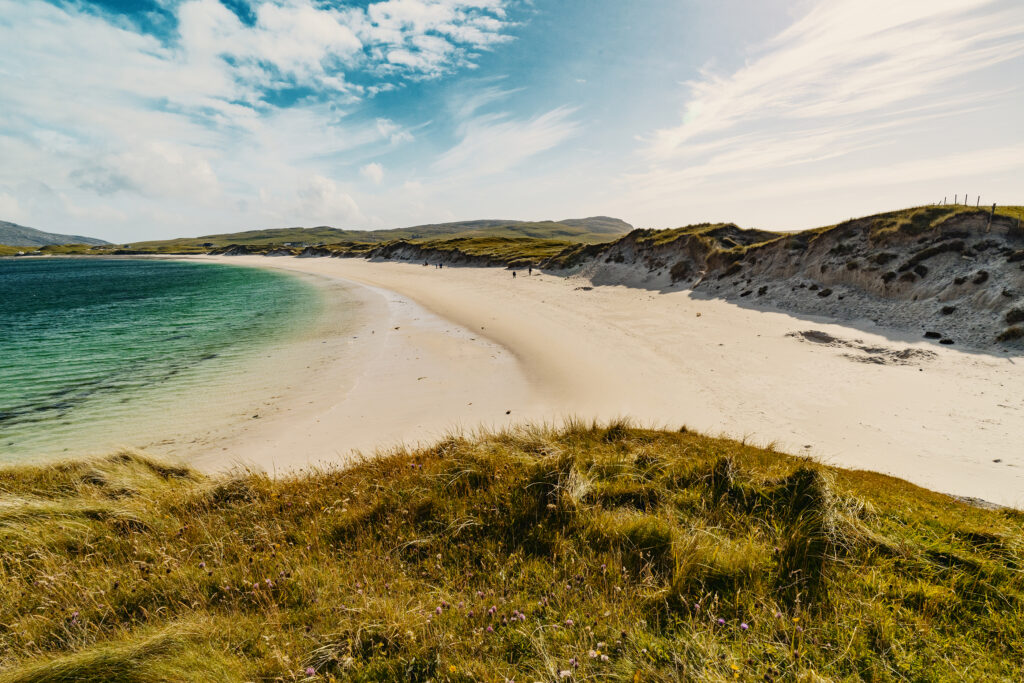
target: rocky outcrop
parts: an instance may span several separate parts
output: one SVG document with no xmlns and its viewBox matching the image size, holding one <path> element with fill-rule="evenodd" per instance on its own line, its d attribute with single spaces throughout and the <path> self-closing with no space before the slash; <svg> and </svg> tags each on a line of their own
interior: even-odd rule
<svg viewBox="0 0 1024 683">
<path fill-rule="evenodd" d="M 447 266 L 466 266 L 487 267 L 515 265 L 515 260 L 502 259 L 487 255 L 470 254 L 456 247 L 437 248 L 403 240 L 399 240 L 376 247 L 368 252 L 366 258 L 384 260 L 407 261 L 433 264 L 442 263 Z"/>
<path fill-rule="evenodd" d="M 302 249 L 302 250 L 297 256 L 301 258 L 322 257 L 329 257 L 333 255 L 332 251 L 323 247 L 317 247 L 309 246 Z"/>
</svg>

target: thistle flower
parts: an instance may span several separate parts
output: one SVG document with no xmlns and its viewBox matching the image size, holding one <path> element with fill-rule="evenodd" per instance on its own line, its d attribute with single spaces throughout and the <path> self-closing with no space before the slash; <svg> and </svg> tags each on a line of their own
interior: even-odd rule
<svg viewBox="0 0 1024 683">
<path fill-rule="evenodd" d="M 743 630 L 747 630 L 749 629 L 749 625 L 745 622 L 740 624 L 740 628 Z"/>
<path fill-rule="evenodd" d="M 718 618 L 716 622 L 720 625 L 725 625 L 726 621 L 722 618 Z"/>
<path fill-rule="evenodd" d="M 305 675 L 308 676 L 313 676 L 317 673 L 313 667 L 307 667 L 305 670 Z"/>
<path fill-rule="evenodd" d="M 565 620 L 565 625 L 570 627 L 574 625 L 574 623 L 573 619 L 570 618 Z"/>
</svg>

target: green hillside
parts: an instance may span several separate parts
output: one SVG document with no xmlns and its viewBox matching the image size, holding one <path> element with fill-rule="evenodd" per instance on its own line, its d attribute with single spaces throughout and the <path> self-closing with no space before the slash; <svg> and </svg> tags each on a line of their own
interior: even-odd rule
<svg viewBox="0 0 1024 683">
<path fill-rule="evenodd" d="M 36 247 L 46 245 L 78 244 L 93 245 L 105 245 L 110 243 L 98 239 L 80 236 L 50 233 L 5 221 L 0 221 L 0 245 L 7 245 L 17 247 Z"/>
<path fill-rule="evenodd" d="M 633 227 L 618 219 L 603 217 L 531 222 L 505 220 L 480 220 L 424 225 L 387 230 L 346 230 L 328 227 L 303 228 L 299 227 L 226 233 L 189 238 L 131 243 L 130 248 L 142 250 L 163 250 L 209 246 L 219 247 L 231 244 L 256 245 L 284 245 L 288 243 L 306 245 L 328 244 L 348 242 L 377 244 L 397 240 L 417 240 L 459 237 L 525 237 L 579 243 L 607 241 L 628 232 Z"/>
<path fill-rule="evenodd" d="M 1018 681 L 1024 679 L 1024 517 L 1020 511 L 976 508 L 884 475 L 827 467 L 777 452 L 699 434 L 573 423 L 559 430 L 526 427 L 389 453 L 342 470 L 308 472 L 276 479 L 257 474 L 211 477 L 125 452 L 102 460 L 0 470 L 0 682 L 88 681 L 622 681 Z"/>
</svg>

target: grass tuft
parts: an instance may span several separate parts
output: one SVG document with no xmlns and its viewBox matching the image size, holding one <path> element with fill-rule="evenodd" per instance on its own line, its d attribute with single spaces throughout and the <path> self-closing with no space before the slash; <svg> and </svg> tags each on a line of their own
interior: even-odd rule
<svg viewBox="0 0 1024 683">
<path fill-rule="evenodd" d="M 1020 511 L 976 508 L 883 475 L 825 467 L 771 450 L 684 431 L 651 431 L 620 421 L 604 424 L 573 420 L 561 427 L 528 426 L 450 437 L 424 449 L 388 451 L 344 469 L 315 471 L 277 479 L 247 471 L 211 478 L 128 451 L 100 460 L 0 469 L 0 681 L 322 681 L 681 680 L 1021 680 L 1024 676 L 1024 515 Z"/>
</svg>

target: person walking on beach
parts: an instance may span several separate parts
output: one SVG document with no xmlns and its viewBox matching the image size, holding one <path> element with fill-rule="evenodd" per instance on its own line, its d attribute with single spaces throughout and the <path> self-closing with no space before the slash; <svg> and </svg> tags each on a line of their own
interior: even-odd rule
<svg viewBox="0 0 1024 683">
<path fill-rule="evenodd" d="M 531 275 L 532 277 L 532 265 L 528 266 L 528 275 Z"/>
<path fill-rule="evenodd" d="M 512 274 L 513 278 L 516 278 L 516 271 L 513 271 Z"/>
</svg>

